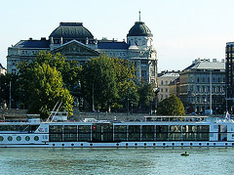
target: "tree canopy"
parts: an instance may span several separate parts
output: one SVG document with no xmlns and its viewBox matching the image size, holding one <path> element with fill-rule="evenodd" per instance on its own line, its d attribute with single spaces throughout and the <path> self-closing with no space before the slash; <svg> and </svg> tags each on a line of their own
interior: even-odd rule
<svg viewBox="0 0 234 175">
<path fill-rule="evenodd" d="M 157 113 L 159 115 L 164 115 L 168 116 L 166 115 L 177 116 L 184 116 L 185 114 L 185 110 L 183 104 L 179 98 L 175 95 L 172 95 L 172 96 L 168 98 L 163 100 L 163 101 L 158 104 Z"/>
<path fill-rule="evenodd" d="M 151 84 L 143 83 L 145 84 L 141 84 L 138 89 L 138 92 L 140 96 L 140 101 L 139 103 L 141 110 L 147 111 L 147 113 L 150 109 L 150 107 L 155 97 L 154 89 L 155 87 Z"/>
<path fill-rule="evenodd" d="M 72 116 L 72 108 L 73 98 L 67 88 L 64 87 L 63 79 L 60 71 L 57 70 L 56 66 L 61 67 L 59 66 L 66 65 L 65 60 L 59 60 L 60 55 L 55 55 L 53 56 L 49 53 L 40 53 L 35 61 L 28 64 L 28 63 L 24 62 L 19 65 L 21 88 L 25 95 L 25 101 L 27 106 L 30 113 L 40 113 L 44 119 L 53 108 L 57 101 L 63 101 L 61 108 L 67 111 Z"/>
<path fill-rule="evenodd" d="M 135 102 L 137 100 L 137 96 L 132 95 L 136 90 L 136 86 L 133 80 L 134 76 L 134 66 L 129 63 L 128 61 L 115 58 L 111 58 L 104 55 L 99 56 L 101 57 L 93 58 L 90 60 L 83 66 L 81 80 L 81 89 L 82 93 L 87 101 L 88 101 L 91 107 L 92 103 L 92 98 L 94 98 L 95 108 L 98 109 L 111 111 L 109 110 L 113 107 L 122 107 L 124 102 L 128 99 L 129 101 L 130 95 L 135 98 Z"/>
</svg>

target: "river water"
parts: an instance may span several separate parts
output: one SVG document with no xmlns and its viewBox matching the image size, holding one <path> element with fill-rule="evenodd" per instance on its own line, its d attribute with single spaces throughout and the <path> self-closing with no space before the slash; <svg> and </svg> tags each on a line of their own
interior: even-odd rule
<svg viewBox="0 0 234 175">
<path fill-rule="evenodd" d="M 72 149 L 68 148 L 64 149 L 60 148 L 45 148 L 41 149 L 37 148 L 0 148 L 0 174 L 49 174 L 115 174 L 121 175 L 124 174 L 199 174 L 220 174 L 233 174 L 234 170 L 234 148 L 174 148 L 176 149 L 168 148 L 165 149 L 161 148 L 140 148 L 96 149 L 92 148 L 88 149 L 76 148 Z M 185 157 L 179 155 L 186 151 L 191 154 Z"/>
</svg>

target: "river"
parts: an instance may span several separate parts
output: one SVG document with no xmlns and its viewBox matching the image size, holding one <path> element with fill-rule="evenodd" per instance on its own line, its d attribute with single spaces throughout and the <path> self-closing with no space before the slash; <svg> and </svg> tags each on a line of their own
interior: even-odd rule
<svg viewBox="0 0 234 175">
<path fill-rule="evenodd" d="M 80 174 L 84 175 L 89 174 L 116 174 L 120 175 L 125 174 L 185 174 L 217 174 L 221 175 L 226 174 L 231 175 L 234 171 L 234 148 L 174 148 L 176 149 L 168 148 L 140 148 L 98 149 L 91 148 L 87 149 L 77 148 L 72 149 L 68 148 L 64 149 L 60 148 L 42 148 L 44 149 L 36 148 L 0 148 L 0 174 L 36 174 L 34 175 L 43 174 Z M 179 155 L 185 151 L 189 152 L 190 155 L 186 157 Z"/>
</svg>

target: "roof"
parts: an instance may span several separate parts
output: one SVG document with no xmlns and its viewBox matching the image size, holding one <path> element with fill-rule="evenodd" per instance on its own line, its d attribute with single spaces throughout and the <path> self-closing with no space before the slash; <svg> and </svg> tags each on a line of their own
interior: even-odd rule
<svg viewBox="0 0 234 175">
<path fill-rule="evenodd" d="M 136 22 L 135 22 L 134 26 L 130 29 L 128 34 L 126 35 L 129 36 L 147 36 L 152 37 L 153 35 L 150 30 L 145 24 L 144 22 L 140 21 Z"/>
<path fill-rule="evenodd" d="M 125 42 L 118 42 L 112 41 L 114 42 L 106 41 L 99 41 L 98 44 L 98 49 L 128 49 L 129 47 L 129 45 Z"/>
<path fill-rule="evenodd" d="M 3 67 L 1 63 L 0 64 L 0 68 L 3 69 L 7 69 Z"/>
<path fill-rule="evenodd" d="M 201 70 L 205 70 L 203 69 L 210 70 L 225 70 L 225 65 L 224 61 L 217 61 L 215 58 L 212 62 L 208 59 L 198 59 L 198 60 L 196 59 L 192 64 L 183 70 L 183 71 L 188 70 L 194 69 Z"/>
<path fill-rule="evenodd" d="M 14 47 L 27 48 L 49 48 L 49 40 L 47 40 L 44 38 L 40 39 L 42 40 L 31 40 L 33 39 L 26 40 L 22 40 L 15 45 Z"/>
<path fill-rule="evenodd" d="M 93 35 L 92 34 L 88 29 L 83 26 L 83 23 L 75 22 L 61 22 L 59 26 L 51 33 L 50 37 L 59 38 L 64 37 L 62 38 L 75 39 L 84 39 L 88 38 L 89 39 L 93 39 Z"/>
<path fill-rule="evenodd" d="M 179 77 L 179 73 L 167 73 L 159 77 L 176 77 L 174 78 Z"/>
<path fill-rule="evenodd" d="M 217 62 L 200 62 L 200 63 L 192 67 L 192 69 L 218 69 L 222 70 L 223 69 L 224 71 L 225 67 L 225 63 Z"/>
</svg>

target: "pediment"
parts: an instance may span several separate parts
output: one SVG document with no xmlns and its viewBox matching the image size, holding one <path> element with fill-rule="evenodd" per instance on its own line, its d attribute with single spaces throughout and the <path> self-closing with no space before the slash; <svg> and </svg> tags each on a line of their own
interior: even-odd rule
<svg viewBox="0 0 234 175">
<path fill-rule="evenodd" d="M 56 53 L 59 52 L 63 55 L 66 56 L 74 55 L 77 56 L 99 56 L 100 54 L 100 53 L 88 47 L 82 43 L 79 42 L 75 40 L 74 40 L 72 41 L 71 41 L 62 45 L 59 47 L 53 50 L 52 52 Z"/>
</svg>

